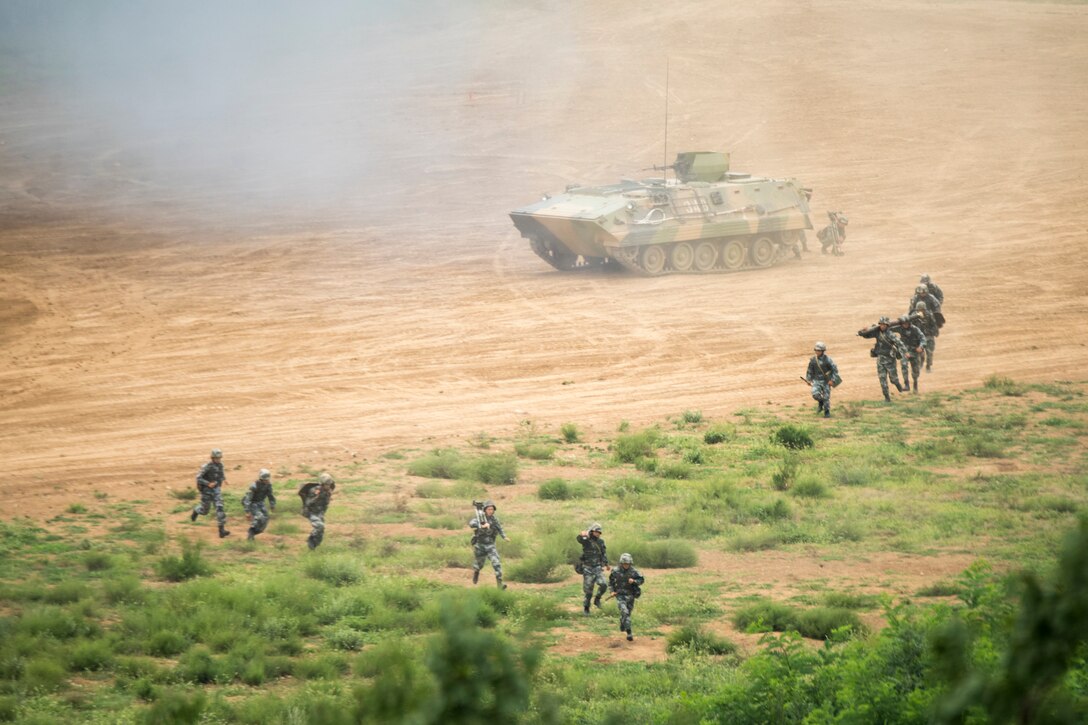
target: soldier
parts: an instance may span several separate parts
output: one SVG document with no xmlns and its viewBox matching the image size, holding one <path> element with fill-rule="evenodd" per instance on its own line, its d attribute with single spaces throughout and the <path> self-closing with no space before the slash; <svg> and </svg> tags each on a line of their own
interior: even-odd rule
<svg viewBox="0 0 1088 725">
<path fill-rule="evenodd" d="M 877 371 L 885 402 L 891 402 L 888 385 L 888 377 L 900 393 L 903 389 L 898 379 L 896 359 L 906 353 L 902 342 L 894 332 L 889 329 L 890 319 L 886 316 L 881 316 L 877 325 L 857 332 L 858 336 L 869 339 L 876 338 L 876 343 L 870 354 L 877 359 Z"/>
<path fill-rule="evenodd" d="M 482 503 L 483 519 L 481 521 L 478 513 L 468 524 L 474 531 L 472 542 L 475 558 L 472 581 L 474 585 L 478 582 L 480 571 L 486 558 L 491 561 L 495 574 L 497 586 L 501 589 L 508 588 L 503 582 L 501 562 L 496 546 L 496 535 L 500 536 L 506 541 L 510 540 L 504 531 L 501 523 L 495 514 L 496 507 L 492 500 L 487 500 Z"/>
<path fill-rule="evenodd" d="M 601 536 L 603 527 L 598 523 L 594 522 L 584 531 L 577 535 L 576 539 L 583 549 L 580 560 L 583 571 L 584 614 L 588 616 L 590 612 L 590 602 L 595 584 L 599 587 L 593 602 L 597 607 L 601 607 L 601 597 L 607 589 L 607 582 L 601 570 L 611 571 L 607 556 L 605 542 Z"/>
<path fill-rule="evenodd" d="M 196 484 L 201 498 L 200 503 L 193 508 L 190 518 L 194 523 L 198 516 L 206 515 L 214 504 L 218 525 L 219 538 L 224 538 L 230 535 L 230 531 L 225 529 L 226 517 L 222 497 L 222 486 L 226 482 L 224 468 L 222 462 L 222 451 L 215 447 L 210 454 L 210 461 L 203 465 L 196 477 Z"/>
<path fill-rule="evenodd" d="M 644 576 L 633 567 L 633 559 L 630 553 L 622 553 L 619 560 L 620 567 L 611 571 L 609 579 L 609 585 L 616 599 L 620 615 L 620 631 L 626 633 L 627 641 L 633 641 L 631 625 L 631 616 L 635 604 L 635 600 L 641 596 L 641 586 L 644 582 Z"/>
<path fill-rule="evenodd" d="M 817 233 L 818 239 L 821 243 L 821 252 L 827 255 L 829 247 L 834 256 L 843 256 L 842 245 L 845 241 L 848 218 L 840 212 L 833 212 L 829 211 L 828 216 L 831 223 Z"/>
<path fill-rule="evenodd" d="M 918 381 L 923 361 L 925 357 L 926 335 L 920 326 L 913 325 L 910 316 L 901 316 L 898 321 L 898 334 L 907 351 L 901 361 L 903 381 L 905 386 L 916 395 L 918 391 Z M 908 378 L 908 362 L 911 374 Z M 913 378 L 913 388 L 909 381 Z"/>
<path fill-rule="evenodd" d="M 815 355 L 810 358 L 805 378 L 812 386 L 812 396 L 818 403 L 818 412 L 823 411 L 825 418 L 830 416 L 830 406 L 831 388 L 837 385 L 840 380 L 837 365 L 826 353 L 826 344 L 819 340 L 814 346 Z"/>
<path fill-rule="evenodd" d="M 931 315 L 935 315 L 941 311 L 941 304 L 937 298 L 929 292 L 927 286 L 923 284 L 916 285 L 914 296 L 910 299 L 907 315 L 914 311 L 918 302 L 924 302 L 928 311 Z"/>
<path fill-rule="evenodd" d="M 310 550 L 316 549 L 322 542 L 325 529 L 324 517 L 336 486 L 334 479 L 327 473 L 321 473 L 317 483 L 304 484 L 299 490 L 299 494 L 302 499 L 302 505 L 301 514 L 311 522 L 312 530 L 307 540 L 307 544 Z"/>
<path fill-rule="evenodd" d="M 274 512 L 276 505 L 276 501 L 270 480 L 271 474 L 268 469 L 261 469 L 258 478 L 250 486 L 242 501 L 242 505 L 251 524 L 248 530 L 247 540 L 253 541 L 256 535 L 263 532 L 267 527 L 270 516 L 269 509 Z M 265 505 L 266 499 L 268 503 L 268 509 Z"/>
<path fill-rule="evenodd" d="M 931 280 L 930 274 L 922 274 L 919 281 L 920 285 L 925 285 L 929 293 L 936 298 L 939 304 L 943 306 L 943 301 L 944 299 L 943 292 L 939 286 Z"/>
<path fill-rule="evenodd" d="M 915 310 L 911 317 L 915 325 L 922 331 L 925 336 L 925 347 L 926 351 L 925 360 L 925 371 L 931 371 L 935 349 L 935 339 L 939 334 L 939 328 L 934 318 L 930 315 L 925 302 L 918 301 L 915 305 Z"/>
</svg>

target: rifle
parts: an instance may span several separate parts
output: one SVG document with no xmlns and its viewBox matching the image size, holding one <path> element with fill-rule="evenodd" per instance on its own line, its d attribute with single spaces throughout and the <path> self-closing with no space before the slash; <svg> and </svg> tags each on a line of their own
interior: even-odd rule
<svg viewBox="0 0 1088 725">
<path fill-rule="evenodd" d="M 483 507 L 483 502 L 474 500 L 472 503 L 475 510 L 475 521 L 477 525 L 471 540 L 472 546 L 477 543 L 479 533 L 482 525 L 486 523 L 486 514 Z"/>
</svg>

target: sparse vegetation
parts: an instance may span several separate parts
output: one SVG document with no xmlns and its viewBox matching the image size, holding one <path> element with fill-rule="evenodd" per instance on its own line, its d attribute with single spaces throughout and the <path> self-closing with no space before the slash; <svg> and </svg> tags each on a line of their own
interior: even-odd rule
<svg viewBox="0 0 1088 725">
<path fill-rule="evenodd" d="M 581 433 L 576 425 L 572 423 L 566 423 L 561 426 L 561 434 L 564 442 L 571 444 L 580 442 Z"/>
</svg>

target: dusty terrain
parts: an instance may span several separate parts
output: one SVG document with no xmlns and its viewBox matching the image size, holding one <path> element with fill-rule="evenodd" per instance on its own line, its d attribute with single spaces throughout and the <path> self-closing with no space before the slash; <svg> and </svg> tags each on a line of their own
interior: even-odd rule
<svg viewBox="0 0 1088 725">
<path fill-rule="evenodd" d="M 823 338 L 846 379 L 837 402 L 879 396 L 867 345 L 853 334 L 881 314 L 902 314 L 920 272 L 930 272 L 946 293 L 947 324 L 922 392 L 974 385 L 994 373 L 1022 381 L 1084 379 L 1088 270 L 1088 119 L 1088 6 L 1033 3 L 809 2 L 640 4 L 610 2 L 493 6 L 462 18 L 380 18 L 389 30 L 358 52 L 359 75 L 313 75 L 296 119 L 351 99 L 344 123 L 324 123 L 311 172 L 369 145 L 357 171 L 314 185 L 294 157 L 287 174 L 226 155 L 172 176 L 163 172 L 170 129 L 141 136 L 49 88 L 49 71 L 6 58 L 0 112 L 0 446 L 4 516 L 46 515 L 96 489 L 118 498 L 156 499 L 169 486 L 187 485 L 212 445 L 224 448 L 233 486 L 242 486 L 259 466 L 325 465 L 487 432 L 508 434 L 526 419 L 551 428 L 569 420 L 598 433 L 695 408 L 718 418 L 745 406 L 804 403 L 808 395 L 798 381 L 814 340 Z M 569 182 L 609 182 L 662 160 L 666 57 L 669 61 L 668 150 L 731 150 L 736 169 L 798 178 L 814 189 L 815 223 L 831 208 L 851 216 L 845 258 L 811 254 L 768 271 L 646 279 L 616 273 L 560 274 L 533 256 L 505 213 Z M 241 136 L 262 131 L 259 91 L 237 130 Z"/>
</svg>

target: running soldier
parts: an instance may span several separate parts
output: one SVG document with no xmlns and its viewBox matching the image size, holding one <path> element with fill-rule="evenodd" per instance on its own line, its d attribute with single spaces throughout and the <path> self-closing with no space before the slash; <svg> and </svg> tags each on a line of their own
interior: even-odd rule
<svg viewBox="0 0 1088 725">
<path fill-rule="evenodd" d="M 633 557 L 628 553 L 622 553 L 619 560 L 620 567 L 611 571 L 609 579 L 609 585 L 616 599 L 620 615 L 620 631 L 626 633 L 627 641 L 633 641 L 631 622 L 631 617 L 635 604 L 635 600 L 641 596 L 641 586 L 644 582 L 644 578 L 637 569 L 633 568 Z"/>
<path fill-rule="evenodd" d="M 322 543 L 325 530 L 325 523 L 324 518 L 336 485 L 334 479 L 327 473 L 321 473 L 317 483 L 305 483 L 298 491 L 302 501 L 301 514 L 311 522 L 312 530 L 307 540 L 307 544 L 310 550 L 314 550 Z"/>
<path fill-rule="evenodd" d="M 812 396 L 818 403 L 818 412 L 822 411 L 825 418 L 830 417 L 830 406 L 831 388 L 837 385 L 841 380 L 836 363 L 826 353 L 826 344 L 819 340 L 814 346 L 815 355 L 810 358 L 805 379 L 812 387 Z"/>
<path fill-rule="evenodd" d="M 943 292 L 939 286 L 931 280 L 930 274 L 922 274 L 919 281 L 920 285 L 925 285 L 929 293 L 936 298 L 939 304 L 943 306 L 944 297 Z"/>
<path fill-rule="evenodd" d="M 224 538 L 230 535 L 230 531 L 225 529 L 226 519 L 222 497 L 222 486 L 226 483 L 225 472 L 222 462 L 222 449 L 214 448 L 210 454 L 210 461 L 203 465 L 196 477 L 196 483 L 200 496 L 200 503 L 193 507 L 190 518 L 194 523 L 197 517 L 208 514 L 213 505 L 216 511 L 219 538 Z"/>
<path fill-rule="evenodd" d="M 275 510 L 276 502 L 270 479 L 272 475 L 268 469 L 261 469 L 258 478 L 250 486 L 243 498 L 242 505 L 251 524 L 248 530 L 247 540 L 253 541 L 256 535 L 265 531 L 269 522 L 270 512 Z M 264 504 L 267 499 L 268 507 Z"/>
<path fill-rule="evenodd" d="M 591 598 L 597 607 L 601 607 L 601 598 L 607 589 L 607 582 L 601 570 L 611 571 L 606 552 L 606 544 L 602 537 L 602 526 L 598 523 L 592 523 L 587 530 L 577 535 L 576 539 L 583 549 L 579 563 L 582 568 L 584 601 L 584 615 L 589 616 Z M 594 584 L 599 588 L 595 597 L 593 597 Z"/>
<path fill-rule="evenodd" d="M 876 338 L 876 343 L 870 354 L 876 358 L 876 367 L 885 402 L 891 402 L 888 384 L 889 377 L 892 383 L 899 392 L 904 391 L 898 379 L 896 359 L 903 356 L 906 352 L 902 342 L 894 332 L 889 329 L 890 321 L 887 316 L 881 316 L 877 325 L 857 332 L 858 336 L 869 339 Z"/>
<path fill-rule="evenodd" d="M 921 327 L 913 324 L 910 316 L 901 316 L 898 321 L 898 327 L 897 332 L 907 351 L 901 361 L 903 384 L 916 395 L 918 391 L 918 381 L 926 351 L 927 338 Z M 911 373 L 908 377 L 908 362 Z M 910 384 L 913 379 L 913 388 Z"/>
<path fill-rule="evenodd" d="M 506 541 L 511 540 L 505 533 L 501 523 L 495 514 L 496 507 L 492 500 L 485 500 L 482 505 L 483 517 L 481 521 L 479 513 L 467 523 L 475 531 L 471 540 L 475 557 L 472 580 L 474 585 L 478 582 L 480 572 L 484 563 L 485 559 L 490 560 L 495 574 L 497 586 L 501 589 L 506 589 L 507 585 L 503 581 L 501 560 L 496 547 L 496 534 Z"/>
<path fill-rule="evenodd" d="M 915 309 L 918 302 L 924 302 L 929 313 L 937 319 L 943 320 L 943 315 L 940 319 L 935 316 L 941 312 L 941 302 L 933 295 L 929 291 L 926 285 L 920 283 L 915 289 L 915 293 L 910 301 L 908 309 L 908 314 Z"/>
<path fill-rule="evenodd" d="M 930 315 L 925 302 L 918 302 L 915 306 L 915 312 L 910 316 L 915 325 L 920 328 L 924 335 L 926 340 L 925 345 L 926 352 L 925 359 L 925 369 L 927 372 L 931 370 L 935 351 L 935 339 L 939 334 L 939 328 L 934 318 Z"/>
<path fill-rule="evenodd" d="M 847 217 L 840 212 L 828 211 L 830 223 L 816 234 L 821 244 L 821 254 L 827 254 L 829 249 L 834 256 L 843 256 L 842 246 L 846 237 L 846 227 L 849 222 Z"/>
</svg>

